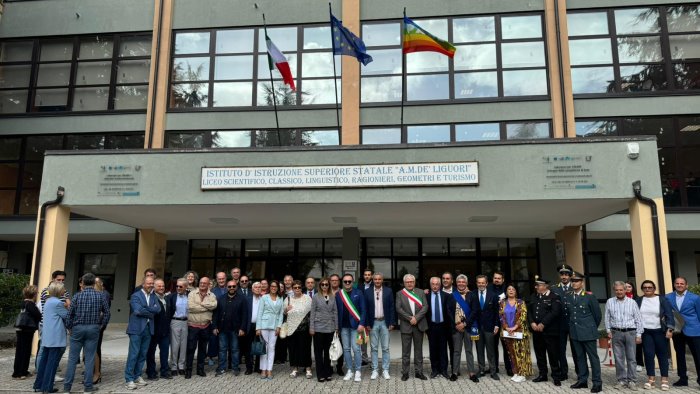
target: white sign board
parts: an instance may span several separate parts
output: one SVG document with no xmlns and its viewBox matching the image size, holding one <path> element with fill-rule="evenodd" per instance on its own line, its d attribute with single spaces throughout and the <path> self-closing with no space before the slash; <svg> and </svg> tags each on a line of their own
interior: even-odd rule
<svg viewBox="0 0 700 394">
<path fill-rule="evenodd" d="M 233 167 L 201 168 L 201 190 L 249 189 L 331 188 L 390 187 L 417 186 L 452 186 L 479 185 L 478 163 L 473 161 L 459 162 L 394 164 L 376 164 L 325 166 L 289 166 L 267 167 Z"/>
</svg>

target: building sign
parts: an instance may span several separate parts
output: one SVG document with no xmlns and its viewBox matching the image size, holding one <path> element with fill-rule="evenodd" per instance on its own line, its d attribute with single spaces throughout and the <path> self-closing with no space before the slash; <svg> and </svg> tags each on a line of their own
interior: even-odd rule
<svg viewBox="0 0 700 394">
<path fill-rule="evenodd" d="M 99 171 L 98 196 L 140 196 L 141 173 L 142 165 L 101 165 Z"/>
<path fill-rule="evenodd" d="M 201 190 L 253 189 L 332 188 L 363 187 L 438 186 L 454 186 L 479 185 L 478 162 L 467 161 L 465 162 L 396 164 L 377 164 L 330 166 L 306 166 L 292 167 L 288 166 L 270 167 L 244 167 L 202 168 L 201 177 Z"/>
<path fill-rule="evenodd" d="M 556 155 L 543 157 L 543 162 L 545 170 L 545 178 L 544 189 L 596 189 L 596 185 L 592 168 L 592 155 Z"/>
</svg>

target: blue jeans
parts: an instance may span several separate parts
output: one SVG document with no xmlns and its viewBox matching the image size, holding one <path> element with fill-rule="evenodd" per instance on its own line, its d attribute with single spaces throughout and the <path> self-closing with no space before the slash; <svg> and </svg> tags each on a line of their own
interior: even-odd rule
<svg viewBox="0 0 700 394">
<path fill-rule="evenodd" d="M 655 376 L 654 361 L 654 357 L 657 357 L 659 364 L 660 373 L 662 377 L 668 377 L 669 369 L 667 345 L 668 341 L 665 335 L 665 331 L 660 328 L 658 329 L 645 329 L 642 335 L 642 341 L 644 357 L 644 363 L 646 367 L 647 376 Z"/>
<path fill-rule="evenodd" d="M 92 389 L 93 385 L 93 375 L 95 355 L 99 337 L 100 325 L 78 325 L 71 328 L 70 346 L 67 369 L 64 382 L 64 391 L 70 391 L 75 375 L 75 371 L 80 358 L 81 350 L 83 350 L 85 358 L 84 367 L 84 385 L 85 389 Z"/>
<path fill-rule="evenodd" d="M 43 356 L 37 368 L 37 373 L 34 385 L 34 389 L 44 392 L 49 392 L 53 389 L 55 376 L 61 357 L 65 351 L 65 347 L 52 347 L 48 348 L 43 348 Z"/>
<path fill-rule="evenodd" d="M 149 325 L 148 324 L 140 334 L 129 334 L 129 348 L 125 371 L 125 378 L 126 382 L 132 382 L 138 379 L 142 374 L 147 352 L 151 338 Z"/>
<path fill-rule="evenodd" d="M 389 339 L 389 330 L 384 321 L 379 321 L 375 320 L 374 325 L 370 332 L 372 371 L 378 371 L 378 355 L 379 345 L 381 345 L 382 353 L 382 371 L 389 371 L 390 360 Z"/>
<path fill-rule="evenodd" d="M 359 372 L 361 368 L 361 349 L 360 345 L 356 343 L 357 329 L 343 327 L 341 330 L 341 340 L 343 347 L 345 364 L 350 372 L 352 371 L 354 365 L 354 371 Z M 352 348 L 352 355 L 351 356 L 351 350 Z M 354 363 L 353 360 L 353 354 L 354 356 Z"/>
<path fill-rule="evenodd" d="M 163 377 L 170 375 L 170 370 L 168 365 L 168 361 L 170 342 L 170 335 L 159 336 L 155 335 L 151 337 L 146 357 L 146 370 L 148 378 L 154 378 L 158 376 L 155 358 L 156 347 L 159 348 L 160 372 L 160 376 Z"/>
<path fill-rule="evenodd" d="M 227 354 L 229 350 L 232 358 L 232 369 L 235 371 L 240 371 L 239 365 L 240 357 L 240 352 L 238 330 L 234 331 L 220 331 L 218 335 L 218 346 L 219 350 L 218 359 L 218 371 L 225 371 L 227 366 Z"/>
</svg>

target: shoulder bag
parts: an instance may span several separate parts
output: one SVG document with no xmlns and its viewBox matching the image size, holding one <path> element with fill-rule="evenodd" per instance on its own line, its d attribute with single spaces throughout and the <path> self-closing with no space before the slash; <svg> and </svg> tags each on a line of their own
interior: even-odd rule
<svg viewBox="0 0 700 394">
<path fill-rule="evenodd" d="M 14 327 L 19 329 L 26 330 L 34 330 L 38 329 L 38 324 L 25 308 L 23 308 L 20 313 L 17 317 Z"/>
<path fill-rule="evenodd" d="M 266 343 L 262 336 L 260 335 L 261 336 L 256 336 L 252 343 L 251 344 L 251 356 L 262 356 L 266 354 Z"/>
</svg>

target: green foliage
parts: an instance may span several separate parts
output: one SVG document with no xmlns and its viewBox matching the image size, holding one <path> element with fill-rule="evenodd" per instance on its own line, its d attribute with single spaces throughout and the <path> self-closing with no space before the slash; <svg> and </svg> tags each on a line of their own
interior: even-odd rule
<svg viewBox="0 0 700 394">
<path fill-rule="evenodd" d="M 693 285 L 688 287 L 688 290 L 693 293 L 700 295 L 700 282 L 699 284 Z"/>
<path fill-rule="evenodd" d="M 20 311 L 20 305 L 23 298 L 22 290 L 29 282 L 29 275 L 9 274 L 0 274 L 0 326 L 3 327 L 14 323 L 15 320 Z"/>
</svg>

